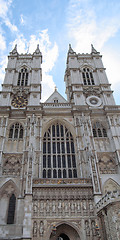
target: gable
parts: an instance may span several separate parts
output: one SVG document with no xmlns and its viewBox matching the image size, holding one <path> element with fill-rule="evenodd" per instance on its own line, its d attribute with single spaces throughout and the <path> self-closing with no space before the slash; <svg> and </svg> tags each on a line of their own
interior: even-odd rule
<svg viewBox="0 0 120 240">
<path fill-rule="evenodd" d="M 68 102 L 64 99 L 66 98 L 63 98 L 61 94 L 55 89 L 55 90 L 51 96 L 44 102 L 47 103 L 66 103 Z"/>
</svg>

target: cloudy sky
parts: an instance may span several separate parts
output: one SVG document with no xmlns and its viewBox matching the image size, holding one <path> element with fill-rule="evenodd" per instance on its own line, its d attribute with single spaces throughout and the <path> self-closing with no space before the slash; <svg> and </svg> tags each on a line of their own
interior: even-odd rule
<svg viewBox="0 0 120 240">
<path fill-rule="evenodd" d="M 54 87 L 57 86 L 59 92 L 65 97 L 65 91 L 64 76 L 66 61 L 66 57 L 69 43 L 71 43 L 73 49 L 78 53 L 91 53 L 91 42 L 98 51 L 100 51 L 103 56 L 103 61 L 109 81 L 112 85 L 112 90 L 114 90 L 114 96 L 117 104 L 120 104 L 120 76 L 119 72 L 120 64 L 120 0 L 103 0 L 105 1 L 97 0 L 0 0 L 0 83 L 2 83 L 4 78 L 4 70 L 7 65 L 7 56 L 14 46 L 17 43 L 19 53 L 24 53 L 26 52 L 33 53 L 38 43 L 39 43 L 41 51 L 43 55 L 43 62 L 42 66 L 43 70 L 43 83 L 42 102 L 54 91 Z"/>
</svg>

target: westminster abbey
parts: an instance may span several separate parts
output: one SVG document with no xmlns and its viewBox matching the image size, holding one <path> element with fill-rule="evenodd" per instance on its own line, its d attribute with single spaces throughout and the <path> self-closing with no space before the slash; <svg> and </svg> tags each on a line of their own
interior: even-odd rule
<svg viewBox="0 0 120 240">
<path fill-rule="evenodd" d="M 107 78 L 100 53 L 91 44 L 91 53 L 83 54 L 75 53 L 70 44 L 67 56 L 66 67 L 64 79 L 66 87 L 67 100 L 55 89 L 52 95 L 43 103 L 41 102 L 42 66 L 42 54 L 38 46 L 33 54 L 18 54 L 17 46 L 9 53 L 5 77 L 0 95 L 0 240 L 111 240 L 120 240 L 120 107 L 115 104 L 114 97 Z"/>
</svg>

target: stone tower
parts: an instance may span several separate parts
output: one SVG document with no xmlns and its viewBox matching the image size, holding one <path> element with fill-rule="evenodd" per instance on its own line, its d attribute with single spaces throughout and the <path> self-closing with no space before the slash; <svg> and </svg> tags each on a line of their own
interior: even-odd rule
<svg viewBox="0 0 120 240">
<path fill-rule="evenodd" d="M 120 206 L 120 156 L 120 107 L 115 105 L 113 95 L 105 71 L 100 53 L 96 51 L 92 45 L 90 54 L 76 54 L 69 44 L 65 77 L 67 100 L 62 97 L 56 89 L 50 97 L 43 103 L 40 102 L 41 96 L 41 90 L 42 72 L 41 68 L 42 60 L 42 56 L 38 44 L 37 48 L 33 54 L 19 54 L 16 46 L 9 55 L 5 78 L 2 88 L 0 102 L 0 214 L 0 239 L 5 240 L 9 239 L 34 240 L 94 240 L 101 239 L 103 240 L 120 238 L 120 230 L 119 228 L 120 216 L 119 210 Z"/>
</svg>

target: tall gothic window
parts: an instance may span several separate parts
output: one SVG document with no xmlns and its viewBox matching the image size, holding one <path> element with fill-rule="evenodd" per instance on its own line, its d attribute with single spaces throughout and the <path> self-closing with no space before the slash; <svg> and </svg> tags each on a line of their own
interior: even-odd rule
<svg viewBox="0 0 120 240">
<path fill-rule="evenodd" d="M 47 131 L 44 135 L 43 140 L 43 178 L 77 178 L 76 162 L 75 155 L 75 151 L 73 137 L 69 130 L 63 125 L 56 123 L 58 124 L 51 125 Z"/>
<path fill-rule="evenodd" d="M 16 202 L 16 198 L 14 194 L 12 194 L 9 200 L 8 213 L 7 220 L 7 224 L 14 224 L 15 209 Z"/>
<path fill-rule="evenodd" d="M 100 122 L 96 122 L 95 124 L 94 122 L 93 129 L 93 136 L 96 137 L 107 137 L 107 132 L 105 127 L 104 129 L 104 127 Z"/>
<path fill-rule="evenodd" d="M 83 77 L 83 81 L 84 85 L 95 85 L 92 71 L 88 68 L 83 68 L 82 77 Z"/>
<path fill-rule="evenodd" d="M 9 138 L 12 139 L 23 139 L 23 126 L 21 124 L 17 123 L 13 124 L 10 128 L 9 133 Z"/>
<path fill-rule="evenodd" d="M 22 68 L 20 72 L 18 74 L 18 80 L 17 85 L 20 86 L 27 86 L 28 82 L 28 72 L 26 68 Z"/>
</svg>

